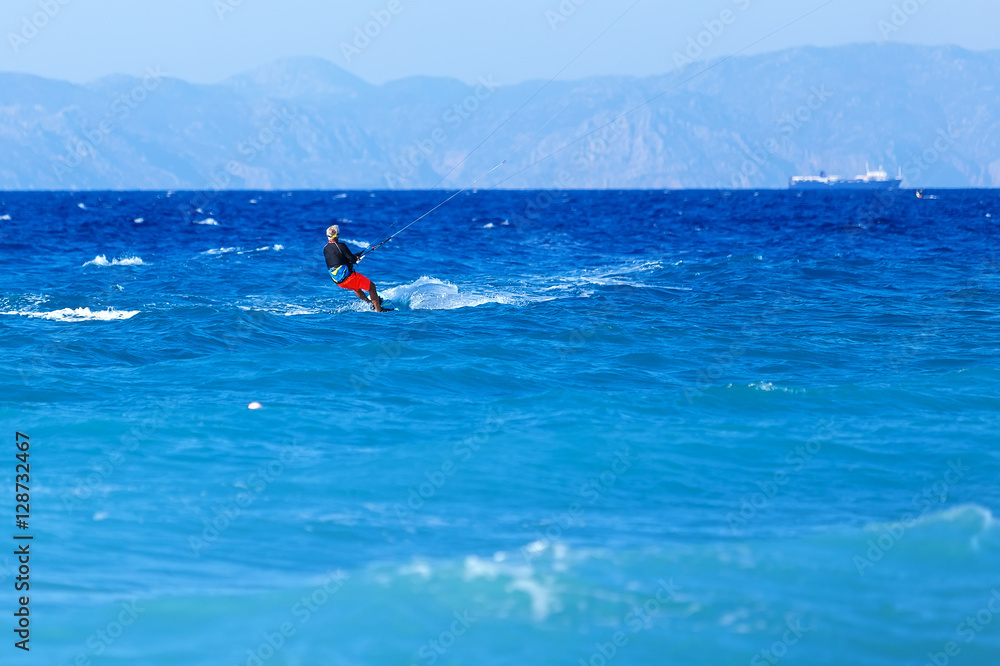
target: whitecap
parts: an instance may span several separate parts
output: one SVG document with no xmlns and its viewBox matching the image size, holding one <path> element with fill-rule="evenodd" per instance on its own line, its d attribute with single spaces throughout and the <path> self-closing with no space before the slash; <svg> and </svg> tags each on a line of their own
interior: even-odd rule
<svg viewBox="0 0 1000 666">
<path fill-rule="evenodd" d="M 105 310 L 92 311 L 88 308 L 66 308 L 55 311 L 47 312 L 16 311 L 0 313 L 4 315 L 18 315 L 57 321 L 71 322 L 90 321 L 108 321 L 127 320 L 137 315 L 141 311 L 118 311 L 113 308 Z"/>
<path fill-rule="evenodd" d="M 284 245 L 276 244 L 271 246 L 266 246 L 254 249 L 254 252 L 271 251 L 280 251 L 284 249 Z"/>
<path fill-rule="evenodd" d="M 344 193 L 342 193 L 334 196 L 333 199 L 343 199 L 347 198 L 348 195 Z"/>
<path fill-rule="evenodd" d="M 5 214 L 5 215 L 0 216 L 0 221 L 8 221 L 12 219 L 10 215 L 9 214 Z"/>
<path fill-rule="evenodd" d="M 488 223 L 481 228 L 485 229 L 490 229 L 495 228 L 495 225 L 491 222 L 489 223 Z"/>
<path fill-rule="evenodd" d="M 509 295 L 500 293 L 490 294 L 462 293 L 456 285 L 432 277 L 424 276 L 408 284 L 387 288 L 384 293 L 385 298 L 398 306 L 405 305 L 408 309 L 419 310 L 446 310 L 480 306 L 488 303 L 517 304 L 518 299 Z"/>
<path fill-rule="evenodd" d="M 86 209 L 86 208 L 85 204 L 81 202 L 82 203 L 78 203 L 78 208 L 82 209 Z"/>
<path fill-rule="evenodd" d="M 133 222 L 137 224 L 140 224 L 144 222 L 145 221 L 144 218 L 140 217 L 136 218 L 134 218 Z"/>
<path fill-rule="evenodd" d="M 352 240 L 348 239 L 344 239 L 343 242 L 348 243 L 352 245 L 366 249 L 371 247 L 370 243 L 362 241 Z"/>
<path fill-rule="evenodd" d="M 527 595 L 534 621 L 544 621 L 553 611 L 561 610 L 561 604 L 555 594 L 551 581 L 543 582 L 534 578 L 534 569 L 529 565 L 507 563 L 495 557 L 493 561 L 488 561 L 475 556 L 468 556 L 464 562 L 464 579 L 469 580 L 484 578 L 491 581 L 500 578 L 510 579 L 505 586 L 507 593 L 520 592 Z"/>
<path fill-rule="evenodd" d="M 111 266 L 134 266 L 145 265 L 142 259 L 136 256 L 127 256 L 108 261 L 105 255 L 99 255 L 92 260 L 87 262 L 82 266 L 87 266 L 92 265 L 104 267 Z"/>
<path fill-rule="evenodd" d="M 194 224 L 204 225 L 211 226 L 217 226 L 220 224 L 213 218 L 210 217 L 203 220 L 198 221 L 194 221 Z"/>
<path fill-rule="evenodd" d="M 311 309 L 299 304 L 291 303 L 275 302 L 271 303 L 263 299 L 257 299 L 251 305 L 238 305 L 241 310 L 250 311 L 266 312 L 270 314 L 287 317 L 319 314 L 321 310 Z"/>
<path fill-rule="evenodd" d="M 225 248 L 211 249 L 203 252 L 200 254 L 207 255 L 217 255 L 226 254 L 234 252 L 238 252 L 241 248 L 233 247 L 227 247 Z"/>
</svg>

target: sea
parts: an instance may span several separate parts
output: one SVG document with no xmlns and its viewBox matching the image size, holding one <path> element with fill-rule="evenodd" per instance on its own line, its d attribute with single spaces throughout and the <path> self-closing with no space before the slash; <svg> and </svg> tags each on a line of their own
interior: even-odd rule
<svg viewBox="0 0 1000 666">
<path fill-rule="evenodd" d="M 1000 191 L 860 192 L 728 191 L 484 191 L 462 192 L 358 264 L 395 311 L 379 314 L 329 278 L 322 253 L 329 224 L 357 251 L 373 246 L 441 203 L 455 192 L 0 192 L 1 510 L 0 519 L 0 663 L 55 666 L 666 665 L 994 666 L 1000 662 Z"/>
</svg>

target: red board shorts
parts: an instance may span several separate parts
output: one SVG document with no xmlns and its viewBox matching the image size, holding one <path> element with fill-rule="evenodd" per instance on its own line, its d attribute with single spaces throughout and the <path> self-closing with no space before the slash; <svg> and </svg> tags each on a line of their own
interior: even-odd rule
<svg viewBox="0 0 1000 666">
<path fill-rule="evenodd" d="M 362 290 L 371 290 L 371 283 L 369 279 L 360 273 L 353 273 L 344 281 L 338 285 L 339 287 L 353 291 Z"/>
</svg>

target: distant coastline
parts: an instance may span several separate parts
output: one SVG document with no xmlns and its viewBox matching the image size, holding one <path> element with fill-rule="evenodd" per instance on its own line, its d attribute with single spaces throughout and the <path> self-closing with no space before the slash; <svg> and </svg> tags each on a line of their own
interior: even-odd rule
<svg viewBox="0 0 1000 666">
<path fill-rule="evenodd" d="M 152 67 L 140 79 L 117 75 L 82 86 L 18 74 L 0 74 L 0 191 L 315 190 L 462 189 L 505 157 L 511 162 L 481 186 L 509 189 L 785 189 L 791 176 L 820 173 L 862 174 L 866 163 L 884 165 L 888 173 L 902 172 L 901 188 L 1000 188 L 1000 157 L 993 152 L 1000 126 L 982 123 L 975 109 L 990 108 L 1000 52 L 975 52 L 953 47 L 860 44 L 833 48 L 803 48 L 724 61 L 687 81 L 699 63 L 656 78 L 605 77 L 553 83 L 522 109 L 543 83 L 536 81 L 507 86 L 485 74 L 474 86 L 450 79 L 415 77 L 374 86 L 319 58 L 286 59 L 211 86 L 188 84 Z M 899 103 L 915 90 L 923 90 L 920 106 Z"/>
</svg>

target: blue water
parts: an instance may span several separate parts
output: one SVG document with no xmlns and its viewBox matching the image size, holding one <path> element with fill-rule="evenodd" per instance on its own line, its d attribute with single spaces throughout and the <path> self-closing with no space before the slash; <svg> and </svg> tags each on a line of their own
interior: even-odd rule
<svg viewBox="0 0 1000 666">
<path fill-rule="evenodd" d="M 464 193 L 360 264 L 398 311 L 378 316 L 328 279 L 322 257 L 325 228 L 335 220 L 358 249 L 441 201 L 436 192 L 82 193 L 0 194 L 0 320 L 4 488 L 13 489 L 15 430 L 31 435 L 32 653 L 36 664 L 269 665 L 392 664 L 1000 664 L 1000 316 L 1000 265 L 996 264 L 1000 192 L 938 191 L 933 196 L 771 192 L 492 192 Z M 0 554 L 3 663 L 13 663 L 14 558 Z M 0 539 L 14 536 L 13 500 Z"/>
</svg>

